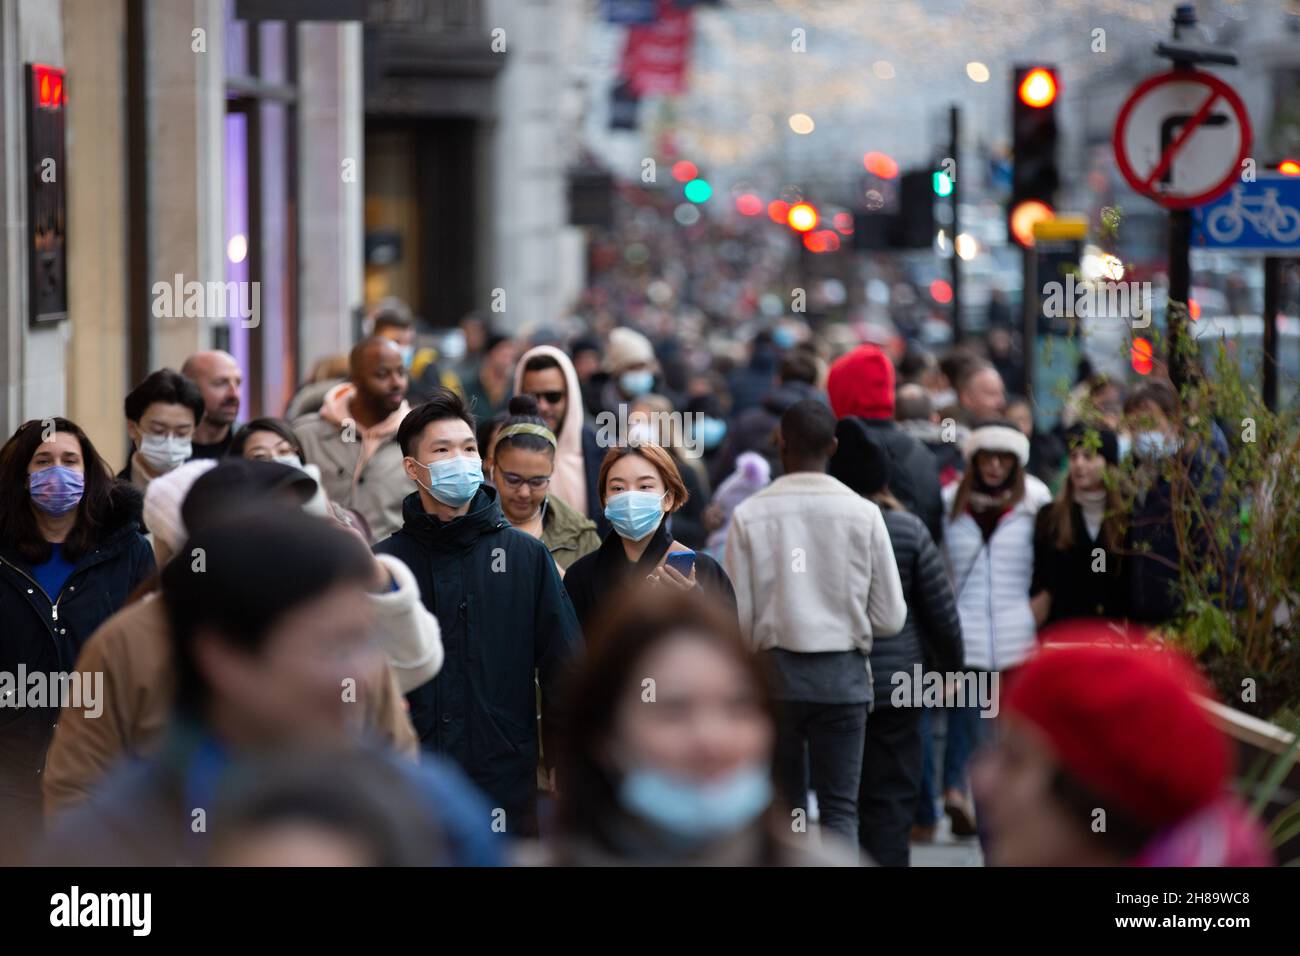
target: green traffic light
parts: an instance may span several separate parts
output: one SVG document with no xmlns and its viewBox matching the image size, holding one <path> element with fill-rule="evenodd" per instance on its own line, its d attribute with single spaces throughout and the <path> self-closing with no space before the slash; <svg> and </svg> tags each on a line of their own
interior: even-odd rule
<svg viewBox="0 0 1300 956">
<path fill-rule="evenodd" d="M 711 198 L 713 190 L 710 184 L 704 179 L 697 178 L 688 182 L 684 188 L 684 194 L 686 199 L 692 203 L 701 204 L 707 201 Z"/>
<path fill-rule="evenodd" d="M 932 180 L 934 193 L 941 197 L 947 197 L 953 192 L 953 184 L 946 172 L 938 171 L 933 173 Z"/>
</svg>

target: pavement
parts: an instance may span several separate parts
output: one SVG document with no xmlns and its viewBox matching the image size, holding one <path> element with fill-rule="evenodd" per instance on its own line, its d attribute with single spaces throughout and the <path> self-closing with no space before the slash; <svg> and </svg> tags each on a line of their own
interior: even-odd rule
<svg viewBox="0 0 1300 956">
<path fill-rule="evenodd" d="M 979 867 L 984 865 L 981 849 L 977 838 L 957 838 L 952 835 L 949 820 L 944 815 L 938 822 L 933 842 L 925 843 L 913 842 L 911 846 L 911 866 L 916 867 Z"/>
</svg>

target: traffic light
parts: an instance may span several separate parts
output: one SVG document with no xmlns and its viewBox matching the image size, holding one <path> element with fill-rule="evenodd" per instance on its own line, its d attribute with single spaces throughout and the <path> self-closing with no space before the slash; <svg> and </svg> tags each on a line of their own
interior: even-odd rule
<svg viewBox="0 0 1300 956">
<path fill-rule="evenodd" d="M 931 171 L 922 169 L 903 173 L 900 180 L 898 213 L 891 236 L 893 247 L 901 249 L 927 249 L 932 246 L 935 236 L 934 201 L 934 185 Z"/>
<path fill-rule="evenodd" d="M 1039 66 L 1016 66 L 1013 77 L 1014 94 L 1012 108 L 1013 146 L 1012 192 L 1008 215 L 1009 225 L 1026 217 L 1023 209 L 1017 218 L 1017 209 L 1026 203 L 1039 203 L 1053 210 L 1059 179 L 1056 154 L 1058 133 L 1055 112 L 1059 84 L 1055 67 Z M 1012 236 L 1022 245 L 1026 245 L 1022 229 L 1020 236 L 1010 229 Z"/>
<path fill-rule="evenodd" d="M 815 207 L 807 203 L 798 203 L 789 207 L 787 214 L 787 224 L 794 230 L 801 233 L 807 233 L 816 228 L 820 217 Z"/>
</svg>

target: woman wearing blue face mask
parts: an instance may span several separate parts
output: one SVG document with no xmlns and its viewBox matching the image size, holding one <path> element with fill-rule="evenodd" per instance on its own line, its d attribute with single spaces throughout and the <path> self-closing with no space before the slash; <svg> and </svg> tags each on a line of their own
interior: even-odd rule
<svg viewBox="0 0 1300 956">
<path fill-rule="evenodd" d="M 61 701 L 27 698 L 34 676 L 43 674 L 45 687 L 60 686 L 56 675 L 73 671 L 79 649 L 101 623 L 125 604 L 129 596 L 154 570 L 153 552 L 139 529 L 141 495 L 127 483 L 117 482 L 81 428 L 64 418 L 25 422 L 0 450 L 0 672 L 15 682 L 0 690 L 11 695 L 0 707 L 0 862 L 14 863 L 31 837 L 39 834 L 41 813 L 40 774 Z M 94 683 L 83 679 L 81 703 L 93 710 Z"/>
<path fill-rule="evenodd" d="M 1228 448 L 1215 425 L 1213 445 L 1184 440 L 1176 423 L 1182 421 L 1177 393 L 1164 381 L 1144 382 L 1130 394 L 1123 407 L 1132 435 L 1131 453 L 1136 494 L 1128 524 L 1125 570 L 1130 618 L 1143 624 L 1158 625 L 1174 619 L 1183 610 L 1177 592 L 1181 564 L 1215 548 L 1208 529 L 1195 529 L 1193 545 L 1184 554 L 1174 524 L 1174 510 L 1188 505 L 1177 502 L 1170 475 L 1180 471 L 1187 486 L 1202 497 L 1205 514 L 1214 514 L 1226 478 L 1222 458 Z M 1236 548 L 1235 535 L 1228 546 Z"/>
<path fill-rule="evenodd" d="M 670 553 L 690 551 L 673 537 L 667 526 L 667 517 L 682 507 L 689 495 L 672 455 L 656 444 L 632 444 L 610 448 L 600 469 L 600 499 L 612 528 L 599 549 L 575 562 L 566 573 L 565 585 L 584 631 L 610 599 L 610 595 L 630 580 L 640 580 L 651 586 L 668 590 L 692 590 L 697 588 L 734 615 L 737 602 L 732 584 L 719 564 L 704 553 L 695 553 L 687 575 L 666 563 Z"/>
<path fill-rule="evenodd" d="M 560 751 L 558 831 L 532 862 L 553 865 L 693 865 L 740 866 L 853 864 L 856 856 L 826 836 L 814 837 L 807 827 L 792 826 L 790 813 L 775 801 L 772 774 L 775 737 L 774 702 L 768 676 L 757 657 L 747 651 L 733 615 L 697 592 L 656 593 L 635 588 L 621 592 L 597 627 L 567 699 L 570 719 Z"/>
</svg>

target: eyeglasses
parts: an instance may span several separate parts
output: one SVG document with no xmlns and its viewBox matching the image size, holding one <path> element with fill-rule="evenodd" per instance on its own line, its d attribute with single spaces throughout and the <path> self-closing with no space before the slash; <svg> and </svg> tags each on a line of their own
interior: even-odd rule
<svg viewBox="0 0 1300 956">
<path fill-rule="evenodd" d="M 534 392 L 528 393 L 540 403 L 543 401 L 551 405 L 556 405 L 563 401 L 565 397 L 565 391 L 561 390 L 552 391 Z"/>
<path fill-rule="evenodd" d="M 527 478 L 517 474 L 500 470 L 499 475 L 510 489 L 517 490 L 526 482 L 531 489 L 539 491 L 546 488 L 551 480 L 551 476 L 547 475 Z"/>
</svg>

